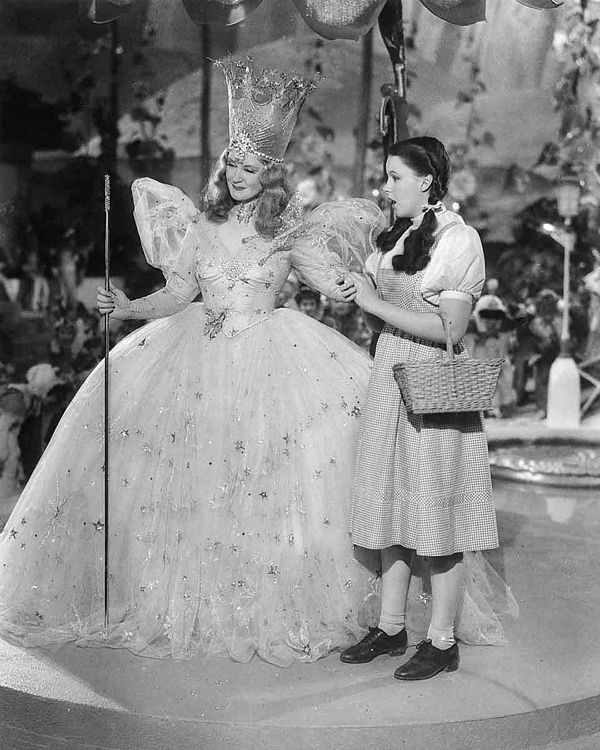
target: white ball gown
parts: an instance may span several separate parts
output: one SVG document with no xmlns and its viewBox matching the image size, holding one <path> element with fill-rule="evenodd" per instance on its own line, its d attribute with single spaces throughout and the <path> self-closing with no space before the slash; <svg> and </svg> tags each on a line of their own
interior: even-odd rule
<svg viewBox="0 0 600 750">
<path fill-rule="evenodd" d="M 124 648 L 145 656 L 183 659 L 200 652 L 247 662 L 254 654 L 277 665 L 288 666 L 295 660 L 312 661 L 357 641 L 365 631 L 364 605 L 372 591 L 372 572 L 357 561 L 346 529 L 359 418 L 371 367 L 369 355 L 335 331 L 298 312 L 273 307 L 292 266 L 316 289 L 339 299 L 335 283 L 352 253 L 366 256 L 384 219 L 375 205 L 362 199 L 321 206 L 303 223 L 289 210 L 285 231 L 273 241 L 257 236 L 237 247 L 225 247 L 217 230 L 178 189 L 144 178 L 134 183 L 135 216 L 147 260 L 165 272 L 166 288 L 133 305 L 152 321 L 123 339 L 110 353 L 110 510 L 108 531 L 103 524 L 103 364 L 94 369 L 71 403 L 0 536 L 0 634 L 24 645 L 49 646 L 72 641 L 79 645 Z M 109 629 L 104 628 L 104 532 L 109 540 Z M 204 303 L 190 303 L 201 290 Z"/>
</svg>

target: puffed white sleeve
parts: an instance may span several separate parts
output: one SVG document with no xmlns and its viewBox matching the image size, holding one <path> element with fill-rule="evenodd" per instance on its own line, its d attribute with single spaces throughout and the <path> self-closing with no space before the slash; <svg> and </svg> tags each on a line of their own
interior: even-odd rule
<svg viewBox="0 0 600 750">
<path fill-rule="evenodd" d="M 462 223 L 448 229 L 433 252 L 432 257 L 424 273 L 421 286 L 421 292 L 424 300 L 438 307 L 441 299 L 447 298 L 462 299 L 472 304 L 480 297 L 485 281 L 485 263 L 482 245 L 477 230 Z"/>
<path fill-rule="evenodd" d="M 131 302 L 131 311 L 135 317 L 146 318 L 164 317 L 182 309 L 197 296 L 199 289 L 194 266 L 200 238 L 197 226 L 199 214 L 192 201 L 178 188 L 158 182 L 149 178 L 135 180 L 132 186 L 134 205 L 134 217 L 146 259 L 149 264 L 162 270 L 166 280 L 165 288 L 151 295 Z"/>
<path fill-rule="evenodd" d="M 376 204 L 366 199 L 349 199 L 325 203 L 313 210 L 304 220 L 300 231 L 296 233 L 291 249 L 291 261 L 293 266 L 308 284 L 332 299 L 344 301 L 336 282 L 351 272 L 364 270 L 367 257 L 375 250 L 374 240 L 385 225 L 385 218 Z"/>
</svg>

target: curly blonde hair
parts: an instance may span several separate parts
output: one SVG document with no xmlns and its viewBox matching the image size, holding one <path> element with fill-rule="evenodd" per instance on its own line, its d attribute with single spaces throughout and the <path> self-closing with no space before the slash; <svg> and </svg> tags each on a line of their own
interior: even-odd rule
<svg viewBox="0 0 600 750">
<path fill-rule="evenodd" d="M 269 163 L 261 161 L 265 168 L 260 177 L 262 189 L 257 198 L 256 203 L 255 226 L 258 233 L 262 236 L 269 238 L 275 237 L 281 226 L 281 215 L 289 202 L 292 192 L 285 167 L 278 163 Z M 228 148 L 220 156 L 214 167 L 201 197 L 200 207 L 209 221 L 216 223 L 224 223 L 227 219 L 229 212 L 235 203 L 228 189 L 226 178 Z"/>
</svg>

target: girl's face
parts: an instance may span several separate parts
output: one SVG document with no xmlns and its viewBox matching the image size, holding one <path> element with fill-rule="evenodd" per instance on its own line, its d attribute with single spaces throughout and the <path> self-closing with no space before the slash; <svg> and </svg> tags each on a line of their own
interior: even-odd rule
<svg viewBox="0 0 600 750">
<path fill-rule="evenodd" d="M 243 159 L 234 155 L 229 153 L 226 160 L 226 179 L 229 191 L 234 201 L 245 201 L 252 200 L 261 192 L 262 188 L 260 177 L 265 167 L 255 155 L 250 153 L 245 154 Z"/>
<path fill-rule="evenodd" d="M 427 203 L 432 180 L 432 175 L 418 175 L 397 156 L 390 156 L 386 163 L 387 180 L 383 189 L 384 193 L 392 203 L 396 218 L 414 218 L 421 214 L 423 205 Z"/>
</svg>

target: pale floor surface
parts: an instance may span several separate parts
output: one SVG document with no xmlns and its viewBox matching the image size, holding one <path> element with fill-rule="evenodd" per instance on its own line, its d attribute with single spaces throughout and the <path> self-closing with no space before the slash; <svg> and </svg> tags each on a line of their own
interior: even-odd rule
<svg viewBox="0 0 600 750">
<path fill-rule="evenodd" d="M 600 591 L 597 584 L 600 554 L 600 493 L 498 483 L 496 496 L 502 547 L 487 558 L 509 584 L 520 605 L 520 620 L 506 626 L 511 645 L 499 647 L 461 647 L 461 669 L 428 681 L 408 684 L 393 680 L 391 674 L 399 660 L 383 656 L 368 665 L 344 666 L 335 654 L 312 665 L 299 664 L 287 671 L 255 660 L 241 665 L 221 659 L 198 658 L 185 662 L 147 660 L 121 651 L 68 647 L 53 653 L 28 651 L 0 643 L 0 684 L 22 693 L 0 691 L 0 746 L 2 750 L 57 749 L 80 747 L 168 750 L 237 748 L 243 750 L 355 750 L 470 748 L 485 750 L 545 747 L 551 750 L 600 750 L 600 649 L 597 636 L 600 617 Z M 119 721 L 127 723 L 128 745 L 119 744 Z M 172 725 L 167 745 L 158 738 L 165 720 Z M 490 432 L 508 434 L 511 424 L 501 424 Z M 525 425 L 511 421 L 521 433 Z"/>
</svg>

